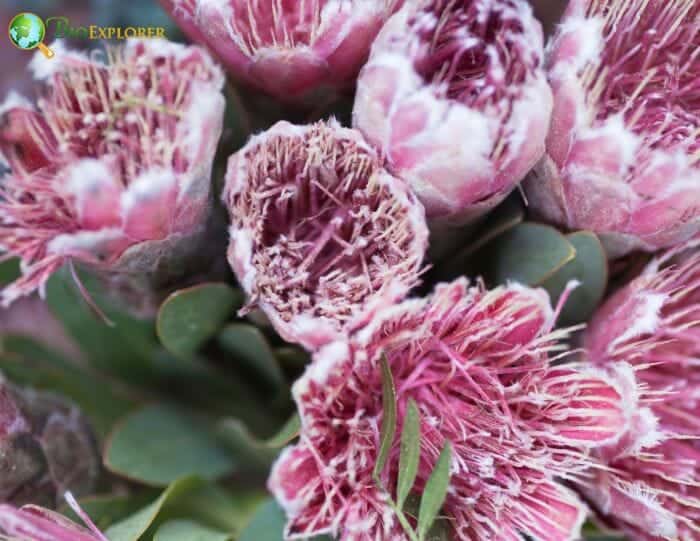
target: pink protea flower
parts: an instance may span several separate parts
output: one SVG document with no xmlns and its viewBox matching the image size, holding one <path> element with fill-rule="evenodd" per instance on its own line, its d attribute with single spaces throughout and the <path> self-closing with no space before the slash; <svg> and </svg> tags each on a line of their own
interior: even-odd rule
<svg viewBox="0 0 700 541">
<path fill-rule="evenodd" d="M 231 217 L 229 261 L 243 287 L 251 297 L 248 308 L 258 305 L 286 340 L 300 343 L 312 349 L 330 340 L 371 301 L 379 299 L 389 304 L 405 295 L 418 281 L 428 236 L 423 209 L 403 182 L 383 170 L 375 152 L 356 131 L 343 128 L 333 120 L 302 127 L 282 122 L 254 138 L 229 160 L 224 198 Z"/>
<path fill-rule="evenodd" d="M 98 529 L 77 503 L 71 493 L 66 493 L 65 497 L 71 507 L 86 524 L 89 529 L 84 528 L 74 523 L 56 512 L 34 505 L 27 505 L 19 508 L 9 505 L 0 505 L 0 534 L 4 533 L 10 536 L 12 540 L 33 541 L 109 541 Z"/>
<path fill-rule="evenodd" d="M 223 1 L 201 0 L 161 0 L 190 39 L 209 45 L 236 80 L 285 102 L 317 104 L 320 97 L 351 88 L 360 69 L 368 57 L 371 43 L 388 17 L 404 0 L 227 0 Z"/>
<path fill-rule="evenodd" d="M 700 76 L 700 35 L 697 22 L 700 15 L 700 3 L 690 0 L 572 0 L 551 48 L 549 56 L 549 79 L 554 90 L 555 105 L 546 156 L 526 184 L 527 195 L 533 208 L 544 218 L 572 229 L 590 229 L 599 234 L 613 258 L 634 250 L 655 251 L 687 240 L 700 230 L 700 102 L 697 83 Z"/>
<path fill-rule="evenodd" d="M 390 19 L 373 45 L 370 58 L 360 75 L 354 111 L 354 124 L 385 155 L 391 171 L 409 182 L 425 206 L 429 218 L 454 223 L 469 222 L 497 205 L 530 170 L 542 156 L 553 101 L 543 68 L 543 32 L 526 0 L 422 0 L 408 3 Z"/>
<path fill-rule="evenodd" d="M 108 63 L 61 49 L 50 61 L 37 56 L 33 62 L 36 76 L 45 83 L 36 107 L 12 95 L 0 111 L 0 149 L 12 171 L 0 188 L 0 245 L 8 257 L 16 256 L 22 259 L 23 277 L 2 291 L 2 301 L 5 306 L 18 297 L 42 288 L 51 274 L 65 262 L 74 260 L 105 271 L 143 277 L 172 271 L 202 236 L 210 203 L 209 187 L 211 166 L 221 128 L 224 100 L 220 92 L 224 77 L 204 50 L 156 40 L 130 41 L 125 47 L 110 50 Z"/>
<path fill-rule="evenodd" d="M 314 348 L 333 338 L 346 322 L 355 317 L 368 302 L 379 298 L 391 302 L 403 296 L 417 283 L 428 236 L 422 206 L 415 199 L 405 184 L 383 170 L 376 154 L 366 143 L 358 132 L 340 127 L 336 121 L 300 127 L 282 121 L 263 134 L 255 137 L 229 161 L 224 199 L 232 220 L 229 260 L 241 283 L 251 297 L 250 305 L 259 304 L 284 338 Z"/>
<path fill-rule="evenodd" d="M 665 254 L 651 264 L 641 276 L 613 296 L 598 312 L 587 331 L 585 344 L 591 360 L 600 366 L 614 366 L 622 362 L 634 365 L 641 387 L 640 406 L 628 434 L 616 445 L 606 449 L 600 456 L 610 467 L 610 471 L 600 472 L 594 485 L 585 487 L 585 492 L 597 509 L 615 524 L 629 531 L 634 539 L 678 539 L 684 541 L 700 541 L 700 363 L 700 239 L 693 243 Z"/>
<path fill-rule="evenodd" d="M 521 532 L 537 539 L 551 541 L 577 539 L 586 509 L 569 490 L 556 482 L 556 478 L 575 480 L 590 467 L 589 449 L 615 440 L 628 425 L 622 396 L 631 371 L 620 368 L 616 381 L 592 369 L 572 364 L 551 367 L 549 354 L 564 349 L 555 342 L 565 331 L 550 332 L 554 316 L 545 292 L 514 285 L 487 291 L 461 280 L 439 286 L 432 297 L 389 306 L 377 304 L 369 309 L 369 322 L 351 330 L 350 339 L 329 344 L 317 352 L 305 375 L 294 385 L 293 392 L 303 421 L 299 444 L 284 451 L 274 468 L 268 485 L 289 516 L 286 539 L 302 539 L 318 533 L 331 533 L 343 541 L 407 540 L 372 475 L 378 452 L 383 415 L 380 357 L 386 354 L 396 386 L 398 429 L 384 474 L 384 485 L 395 490 L 401 428 L 409 398 L 417 403 L 422 421 L 420 466 L 415 490 L 419 495 L 446 439 L 452 443 L 451 480 L 443 513 L 450 519 L 452 540 L 521 540 Z"/>
<path fill-rule="evenodd" d="M 0 503 L 7 502 L 19 505 L 31 502 L 53 507 L 66 490 L 70 489 L 81 495 L 89 493 L 94 489 L 100 470 L 100 458 L 92 431 L 86 419 L 77 408 L 65 400 L 49 393 L 17 388 L 6 382 L 0 373 Z"/>
</svg>

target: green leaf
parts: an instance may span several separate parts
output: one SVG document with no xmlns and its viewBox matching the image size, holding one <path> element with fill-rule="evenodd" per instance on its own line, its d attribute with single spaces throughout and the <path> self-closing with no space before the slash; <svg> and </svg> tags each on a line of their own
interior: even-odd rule
<svg viewBox="0 0 700 541">
<path fill-rule="evenodd" d="M 310 361 L 310 354 L 301 348 L 293 346 L 283 346 L 275 350 L 275 355 L 280 365 L 285 367 L 289 367 L 295 369 L 303 369 Z"/>
<path fill-rule="evenodd" d="M 469 265 L 475 253 L 496 238 L 523 222 L 525 217 L 525 209 L 519 193 L 514 193 L 485 218 L 483 222 L 476 227 L 472 226 L 467 228 L 468 235 L 462 235 L 470 242 L 464 243 L 453 243 L 453 249 L 446 254 L 442 261 L 438 262 L 436 268 L 430 275 L 437 280 L 448 281 L 460 276 Z M 454 228 L 446 228 L 449 233 Z M 439 233 L 434 231 L 433 238 Z"/>
<path fill-rule="evenodd" d="M 148 489 L 137 494 L 121 495 L 103 495 L 86 497 L 79 500 L 80 506 L 87 514 L 100 530 L 104 531 L 113 524 L 131 515 L 152 501 L 158 496 L 158 492 L 151 489 Z M 78 524 L 82 521 L 69 506 L 63 506 L 60 511 L 70 519 Z"/>
<path fill-rule="evenodd" d="M 253 435 L 244 423 L 237 419 L 226 419 L 220 422 L 218 426 L 220 435 L 241 463 L 249 465 L 254 465 L 266 472 L 274 460 L 278 455 L 281 448 L 298 436 L 301 426 L 301 421 L 298 414 L 294 414 L 275 435 L 266 440 L 262 440 Z"/>
<path fill-rule="evenodd" d="M 468 276 L 483 276 L 488 286 L 500 285 L 512 281 L 532 286 L 541 284 L 575 258 L 576 250 L 566 237 L 552 227 L 533 223 L 521 223 L 489 242 L 482 248 L 476 251 L 465 269 Z"/>
<path fill-rule="evenodd" d="M 380 435 L 380 448 L 373 472 L 374 478 L 378 483 L 390 452 L 396 430 L 397 414 L 396 395 L 392 372 L 386 355 L 382 354 L 381 360 L 382 382 L 382 391 L 383 417 Z"/>
<path fill-rule="evenodd" d="M 219 343 L 224 350 L 232 355 L 234 361 L 247 370 L 259 376 L 273 388 L 280 389 L 286 386 L 285 378 L 276 358 L 265 337 L 258 328 L 246 323 L 231 323 L 222 330 L 218 337 Z"/>
<path fill-rule="evenodd" d="M 0 369 L 12 381 L 18 384 L 59 393 L 74 401 L 88 417 L 100 438 L 105 437 L 117 421 L 136 404 L 134 397 L 130 396 L 126 390 L 104 376 L 63 358 L 64 357 L 27 337 L 7 335 L 0 338 Z"/>
<path fill-rule="evenodd" d="M 237 541 L 281 541 L 287 520 L 283 510 L 279 506 L 273 499 L 269 499 L 260 507 L 248 526 L 242 533 Z M 324 536 L 318 536 L 308 541 L 331 541 L 330 537 Z"/>
<path fill-rule="evenodd" d="M 173 482 L 161 495 L 158 499 L 133 514 L 110 527 L 105 533 L 110 541 L 138 541 L 140 538 L 157 518 L 164 508 L 194 489 L 201 485 L 202 481 L 193 477 L 189 477 Z"/>
<path fill-rule="evenodd" d="M 178 291 L 169 296 L 160 308 L 157 319 L 157 332 L 162 344 L 173 354 L 186 357 L 192 355 L 208 340 L 214 336 L 224 324 L 243 303 L 243 294 L 224 283 L 207 283 Z"/>
<path fill-rule="evenodd" d="M 434 469 L 426 484 L 422 497 L 420 506 L 418 524 L 418 534 L 420 540 L 424 540 L 428 532 L 431 528 L 444 502 L 448 489 L 450 476 L 451 450 L 451 443 L 447 442 L 442 450 Z"/>
<path fill-rule="evenodd" d="M 227 541 L 231 539 L 230 535 L 203 526 L 193 521 L 180 519 L 167 522 L 160 527 L 153 538 L 153 541 Z"/>
<path fill-rule="evenodd" d="M 140 410 L 130 415 L 119 424 L 111 434 L 105 451 L 104 460 L 105 466 L 114 473 L 138 482 L 153 486 L 164 486 L 184 476 L 196 475 L 205 479 L 215 479 L 234 472 L 236 465 L 216 437 L 200 423 L 169 406 L 153 405 Z"/>
<path fill-rule="evenodd" d="M 264 442 L 264 445 L 269 448 L 280 448 L 286 445 L 294 439 L 297 438 L 301 429 L 301 419 L 298 413 L 295 413 L 274 436 Z"/>
<path fill-rule="evenodd" d="M 564 326 L 574 325 L 587 321 L 591 316 L 602 300 L 607 287 L 608 279 L 608 261 L 603 247 L 597 236 L 593 233 L 584 231 L 571 234 L 566 237 L 576 250 L 576 257 L 541 284 L 550 294 L 553 304 L 556 304 L 570 280 L 578 280 L 581 285 L 572 292 L 559 318 L 559 325 Z"/>
<path fill-rule="evenodd" d="M 398 479 L 397 486 L 397 507 L 401 509 L 414 484 L 418 470 L 420 455 L 420 439 L 421 435 L 420 426 L 420 415 L 414 399 L 410 399 L 408 405 L 401 437 L 401 448 Z"/>
<path fill-rule="evenodd" d="M 4 262 L 0 263 L 0 285 L 5 286 L 9 284 L 19 278 L 21 274 L 19 263 L 20 260 L 17 258 L 12 258 Z"/>
<path fill-rule="evenodd" d="M 237 534 L 248 524 L 263 501 L 267 498 L 267 494 L 261 489 L 240 487 L 235 490 L 228 490 L 211 483 L 207 483 L 192 490 L 186 497 L 176 501 L 169 508 L 166 518 L 186 518 L 193 519 L 206 526 L 230 533 Z"/>
<path fill-rule="evenodd" d="M 117 308 L 106 293 L 101 283 L 93 276 L 85 272 L 79 272 L 82 281 L 94 300 L 114 323 L 113 327 L 108 326 L 96 316 L 80 295 L 68 272 L 65 268 L 50 278 L 47 287 L 47 303 L 54 317 L 62 323 L 69 334 L 75 339 L 91 365 L 103 372 L 119 376 L 119 378 L 141 386 L 155 382 L 151 360 L 158 346 L 152 322 L 134 318 Z"/>
<path fill-rule="evenodd" d="M 626 537 L 621 533 L 610 531 L 602 531 L 597 525 L 590 521 L 588 521 L 583 525 L 582 532 L 582 538 L 586 541 L 625 541 Z"/>
<path fill-rule="evenodd" d="M 450 521 L 446 518 L 438 517 L 426 535 L 425 541 L 452 541 L 451 531 L 452 532 Z"/>
</svg>

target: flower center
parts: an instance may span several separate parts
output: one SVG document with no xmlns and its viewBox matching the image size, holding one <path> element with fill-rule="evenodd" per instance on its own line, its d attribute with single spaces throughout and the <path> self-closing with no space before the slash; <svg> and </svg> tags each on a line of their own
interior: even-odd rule
<svg viewBox="0 0 700 541">
<path fill-rule="evenodd" d="M 252 189 L 235 197 L 233 216 L 249 217 L 246 226 L 256 230 L 254 263 L 259 273 L 259 293 L 266 300 L 276 305 L 276 309 L 287 321 L 303 312 L 343 322 L 352 316 L 369 294 L 382 289 L 383 285 L 417 263 L 409 258 L 413 236 L 407 221 L 408 210 L 397 202 L 387 186 L 382 185 L 374 157 L 352 141 L 333 139 L 322 126 L 295 138 L 278 136 L 267 142 L 267 150 L 257 149 L 251 163 L 249 177 L 254 184 Z"/>
<path fill-rule="evenodd" d="M 590 63 L 585 69 L 582 77 L 588 93 L 588 99 L 597 120 L 602 121 L 615 114 L 623 114 L 627 125 L 631 130 L 644 137 L 648 147 L 666 149 L 683 148 L 700 160 L 700 68 L 700 5 L 694 0 L 625 0 L 619 1 L 599 0 L 590 3 L 587 16 L 604 18 L 604 47 L 598 63 Z"/>
<path fill-rule="evenodd" d="M 529 73 L 534 72 L 540 65 L 541 59 L 526 40 L 518 6 L 514 0 L 430 0 L 410 23 L 422 42 L 421 52 L 415 62 L 415 69 L 427 83 L 434 85 L 449 98 L 473 108 L 481 108 L 491 105 L 501 108 L 508 108 L 512 99 L 518 97 Z"/>
</svg>

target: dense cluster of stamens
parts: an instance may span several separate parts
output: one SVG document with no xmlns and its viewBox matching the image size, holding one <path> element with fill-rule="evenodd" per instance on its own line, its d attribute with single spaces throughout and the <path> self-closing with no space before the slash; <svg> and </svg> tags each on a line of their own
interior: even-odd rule
<svg viewBox="0 0 700 541">
<path fill-rule="evenodd" d="M 599 57 L 585 66 L 581 75 L 592 117 L 602 121 L 616 114 L 622 114 L 629 129 L 643 137 L 645 146 L 670 150 L 677 148 L 692 155 L 696 164 L 700 156 L 700 43 L 700 4 L 695 0 L 650 1 L 646 0 L 593 0 L 587 7 L 587 17 L 601 19 L 603 43 Z"/>
<path fill-rule="evenodd" d="M 543 293 L 514 286 L 489 291 L 460 282 L 440 285 L 431 299 L 413 300 L 378 311 L 367 326 L 352 333 L 349 342 L 331 344 L 319 352 L 304 377 L 293 387 L 303 424 L 300 444 L 285 452 L 272 473 L 270 487 L 290 515 L 288 538 L 295 539 L 323 532 L 335 533 L 342 541 L 407 540 L 371 473 L 377 459 L 383 415 L 380 357 L 386 353 L 396 389 L 400 433 L 409 399 L 415 400 L 421 414 L 421 456 L 416 491 L 421 493 L 446 439 L 452 443 L 451 482 L 444 508 L 455 541 L 519 539 L 522 532 L 538 539 L 575 539 L 583 519 L 584 508 L 569 491 L 556 483 L 554 478 L 577 479 L 592 466 L 587 448 L 614 440 L 625 425 L 621 391 L 602 375 L 570 364 L 552 368 L 549 359 L 566 354 L 556 342 L 564 334 L 550 331 L 552 312 Z M 384 484 L 393 494 L 398 476 L 400 445 L 396 436 L 383 477 Z"/>
<path fill-rule="evenodd" d="M 380 294 L 399 281 L 407 290 L 417 283 L 426 240 L 422 210 L 403 184 L 381 169 L 376 154 L 355 134 L 334 124 L 320 124 L 303 129 L 281 124 L 264 135 L 256 138 L 230 162 L 226 199 L 232 222 L 232 253 L 244 249 L 237 232 L 249 232 L 252 244 L 250 262 L 255 276 L 252 301 L 271 307 L 283 322 L 289 323 L 300 315 L 329 320 L 336 326 L 344 325 L 371 296 Z M 245 276 L 247 271 L 242 268 L 239 277 Z M 242 175 L 239 185 L 237 175 Z"/>
<path fill-rule="evenodd" d="M 422 44 L 414 63 L 416 71 L 439 94 L 463 104 L 475 110 L 491 110 L 499 116 L 502 122 L 492 154 L 492 158 L 503 158 L 507 140 L 507 121 L 512 113 L 513 102 L 522 96 L 522 87 L 542 66 L 543 61 L 541 53 L 531 44 L 523 26 L 522 7 L 514 0 L 430 0 L 415 14 L 409 24 Z"/>
<path fill-rule="evenodd" d="M 518 95 L 521 90 L 517 87 L 524 83 L 528 74 L 532 73 L 541 66 L 541 58 L 524 40 L 524 31 L 517 3 L 511 0 L 480 2 L 469 0 L 430 0 L 413 18 L 412 25 L 424 46 L 415 61 L 416 70 L 424 79 L 444 91 L 448 97 L 478 110 L 492 104 L 500 107 L 500 102 Z"/>
</svg>

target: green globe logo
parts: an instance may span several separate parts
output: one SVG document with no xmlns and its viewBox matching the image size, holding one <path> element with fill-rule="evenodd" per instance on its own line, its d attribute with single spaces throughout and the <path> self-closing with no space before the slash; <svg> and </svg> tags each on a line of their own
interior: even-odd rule
<svg viewBox="0 0 700 541">
<path fill-rule="evenodd" d="M 46 32 L 44 23 L 42 19 L 33 13 L 26 12 L 16 15 L 11 21 L 8 30 L 10 39 L 15 46 L 23 50 L 30 50 L 38 47 L 47 58 L 53 57 L 54 53 L 43 42 Z"/>
</svg>

